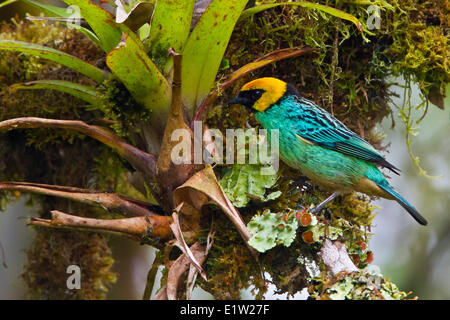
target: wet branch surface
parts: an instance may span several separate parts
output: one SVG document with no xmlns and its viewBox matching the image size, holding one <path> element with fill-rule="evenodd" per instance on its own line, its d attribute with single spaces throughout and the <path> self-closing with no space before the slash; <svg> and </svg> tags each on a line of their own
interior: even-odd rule
<svg viewBox="0 0 450 320">
<path fill-rule="evenodd" d="M 98 219 L 81 217 L 65 213 L 54 209 L 51 213 L 51 219 L 31 218 L 28 224 L 32 226 L 39 226 L 55 228 L 73 229 L 83 231 L 92 231 L 117 235 L 125 237 L 144 243 L 149 242 L 153 244 L 152 239 L 165 241 L 172 238 L 172 233 L 169 226 L 172 222 L 172 217 L 166 216 L 147 216 L 119 219 Z"/>
<path fill-rule="evenodd" d="M 140 201 L 121 195 L 113 193 L 107 193 L 100 191 L 70 187 L 32 183 L 18 182 L 0 182 L 0 190 L 5 190 L 27 192 L 59 197 L 87 204 L 100 206 L 108 211 L 132 217 L 135 216 L 154 216 L 158 214 L 151 210 L 153 206 L 152 204 Z"/>
</svg>

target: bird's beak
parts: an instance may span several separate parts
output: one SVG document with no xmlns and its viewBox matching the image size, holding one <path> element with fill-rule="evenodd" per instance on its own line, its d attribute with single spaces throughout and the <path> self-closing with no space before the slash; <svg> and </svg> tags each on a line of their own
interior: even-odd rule
<svg viewBox="0 0 450 320">
<path fill-rule="evenodd" d="M 236 96 L 227 102 L 227 104 L 242 104 L 243 101 L 242 101 L 241 97 L 238 96 L 240 95 Z"/>
<path fill-rule="evenodd" d="M 241 96 L 243 95 L 237 95 L 237 96 L 228 101 L 227 104 L 239 104 L 249 108 L 251 108 L 252 104 L 252 102 L 246 97 Z"/>
</svg>

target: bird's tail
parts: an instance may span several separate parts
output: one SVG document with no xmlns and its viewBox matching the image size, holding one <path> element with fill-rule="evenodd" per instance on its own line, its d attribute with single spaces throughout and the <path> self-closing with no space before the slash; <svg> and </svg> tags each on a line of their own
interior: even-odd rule
<svg viewBox="0 0 450 320">
<path fill-rule="evenodd" d="M 410 204 L 399 194 L 390 186 L 386 183 L 386 184 L 377 183 L 378 186 L 393 197 L 394 197 L 397 202 L 406 210 L 407 210 L 410 215 L 420 224 L 423 225 L 427 225 L 427 220 Z"/>
</svg>

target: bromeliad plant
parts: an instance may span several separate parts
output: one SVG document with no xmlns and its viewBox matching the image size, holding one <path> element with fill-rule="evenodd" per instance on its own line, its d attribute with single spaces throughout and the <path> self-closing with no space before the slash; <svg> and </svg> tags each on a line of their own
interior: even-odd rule
<svg viewBox="0 0 450 320">
<path fill-rule="evenodd" d="M 218 182 L 217 176 L 221 171 L 208 165 L 196 164 L 173 164 L 171 156 L 173 148 L 178 142 L 172 140 L 173 130 L 184 129 L 192 134 L 193 120 L 205 120 L 208 109 L 223 92 L 241 78 L 257 69 L 281 60 L 312 53 L 313 49 L 309 47 L 279 49 L 265 55 L 233 72 L 226 80 L 217 79 L 218 72 L 226 62 L 224 55 L 236 24 L 243 21 L 264 10 L 281 6 L 300 6 L 350 21 L 362 34 L 369 33 L 356 17 L 328 6 L 306 2 L 282 2 L 254 5 L 249 5 L 247 0 L 214 1 L 152 1 L 123 3 L 119 0 L 111 4 L 115 14 L 88 0 L 63 0 L 72 10 L 56 7 L 31 0 L 21 0 L 42 11 L 47 17 L 28 17 L 34 20 L 55 20 L 79 31 L 105 52 L 105 66 L 94 65 L 67 53 L 42 45 L 12 40 L 0 40 L 0 50 L 7 50 L 40 57 L 77 71 L 89 79 L 82 83 L 59 80 L 39 80 L 13 84 L 9 90 L 49 89 L 60 91 L 74 96 L 85 102 L 87 111 L 105 116 L 94 124 L 82 121 L 28 117 L 10 119 L 0 122 L 0 130 L 35 128 L 65 129 L 86 135 L 113 149 L 123 160 L 130 170 L 127 182 L 147 198 L 145 202 L 124 195 L 88 189 L 23 182 L 0 182 L 0 190 L 27 192 L 63 198 L 100 207 L 112 213 L 121 215 L 121 219 L 96 219 L 77 216 L 53 210 L 50 219 L 31 218 L 29 225 L 101 232 L 124 236 L 161 249 L 164 254 L 164 263 L 168 271 L 166 281 L 155 298 L 189 298 L 198 272 L 203 278 L 203 286 L 214 291 L 221 287 L 210 281 L 201 264 L 211 266 L 206 257 L 214 244 L 220 253 L 228 237 L 213 231 L 227 223 L 222 220 L 212 223 L 209 204 L 223 211 L 236 228 L 247 247 L 245 253 L 235 254 L 234 265 L 250 274 L 248 263 L 254 265 L 252 275 L 259 288 L 265 288 L 256 249 L 262 252 L 278 244 L 290 245 L 294 240 L 297 226 L 305 236 L 313 226 L 300 219 L 304 214 L 290 209 L 288 213 L 267 212 L 264 219 L 268 228 L 272 228 L 287 215 L 286 225 L 289 229 L 289 242 L 280 236 L 272 241 L 269 247 L 257 242 L 262 233 L 256 216 L 249 225 L 251 232 L 235 207 L 237 203 L 231 195 L 233 191 L 242 190 L 236 199 L 247 205 L 251 193 L 242 188 L 240 174 L 247 174 L 251 167 L 235 167 Z M 264 181 L 255 175 L 253 183 L 261 183 L 261 187 L 254 189 L 261 201 L 269 201 L 279 196 L 281 192 L 272 192 L 266 197 L 264 191 L 272 187 L 276 180 Z M 314 249 L 317 253 L 323 244 L 321 254 L 343 249 L 313 237 L 303 236 L 306 243 L 318 244 Z M 178 294 L 179 283 L 188 269 L 186 295 Z M 149 297 L 158 263 L 149 272 L 149 282 L 145 297 Z M 217 269 L 233 256 L 214 257 Z M 171 250 L 175 245 L 183 252 L 174 260 L 169 259 Z M 251 277 L 237 273 L 231 276 L 237 282 Z M 367 254 L 364 250 L 353 254 L 365 261 Z M 243 266 L 237 256 L 248 256 L 247 265 Z M 346 271 L 358 271 L 355 267 L 345 261 Z M 352 228 L 340 221 L 347 233 Z"/>
<path fill-rule="evenodd" d="M 42 12 L 79 30 L 105 51 L 108 71 L 99 68 L 66 53 L 44 46 L 12 40 L 0 40 L 0 49 L 32 54 L 61 64 L 77 71 L 93 80 L 98 85 L 88 86 L 62 80 L 40 80 L 12 85 L 10 89 L 52 89 L 68 93 L 85 101 L 91 110 L 104 108 L 101 89 L 104 81 L 118 81 L 124 86 L 141 110 L 141 119 L 124 120 L 140 131 L 141 138 L 145 140 L 147 150 L 138 150 L 122 142 L 110 132 L 98 127 L 82 128 L 83 124 L 58 123 L 47 120 L 45 125 L 37 119 L 21 119 L 22 127 L 66 126 L 95 138 L 112 147 L 146 178 L 147 183 L 155 180 L 159 186 L 150 189 L 155 198 L 168 213 L 173 209 L 172 190 L 192 175 L 191 171 L 174 173 L 182 170 L 170 164 L 170 154 L 173 143 L 168 139 L 175 128 L 189 127 L 189 120 L 197 110 L 196 120 L 200 117 L 200 113 L 217 96 L 218 90 L 208 95 L 213 86 L 226 48 L 237 19 L 245 19 L 262 10 L 283 4 L 263 5 L 244 10 L 247 1 L 212 2 L 190 32 L 195 1 L 173 2 L 169 1 L 141 2 L 129 7 L 128 14 L 119 0 L 115 16 L 98 5 L 86 0 L 64 1 L 73 8 L 78 8 L 82 16 L 76 16 L 71 11 L 30 0 L 23 0 L 28 4 L 38 7 Z M 221 91 L 230 86 L 240 77 L 255 69 L 279 60 L 300 55 L 311 50 L 294 48 L 274 53 L 236 72 L 231 79 L 220 86 Z M 357 19 L 337 9 L 299 1 L 296 5 L 314 8 L 351 21 L 361 28 Z M 176 54 L 181 53 L 179 78 L 174 81 L 174 58 L 168 52 L 169 48 Z M 16 127 L 16 120 L 3 125 L 4 129 Z M 172 90 L 180 84 L 180 89 Z M 89 28 L 80 23 L 86 22 Z M 183 115 L 176 110 L 182 109 Z"/>
</svg>

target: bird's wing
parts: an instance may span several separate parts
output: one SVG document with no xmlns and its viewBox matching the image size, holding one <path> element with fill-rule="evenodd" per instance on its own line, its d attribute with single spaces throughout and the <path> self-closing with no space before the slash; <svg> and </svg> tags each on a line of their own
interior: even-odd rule
<svg viewBox="0 0 450 320">
<path fill-rule="evenodd" d="M 310 101 L 300 97 L 296 97 L 296 103 L 291 105 L 297 105 L 298 109 L 288 114 L 296 118 L 293 122 L 296 126 L 295 130 L 299 138 L 329 149 L 364 160 L 372 162 L 387 168 L 397 174 L 399 170 L 391 164 L 371 145 L 349 129 L 341 122 L 326 111 Z"/>
</svg>

